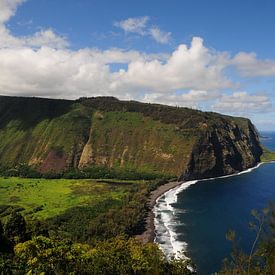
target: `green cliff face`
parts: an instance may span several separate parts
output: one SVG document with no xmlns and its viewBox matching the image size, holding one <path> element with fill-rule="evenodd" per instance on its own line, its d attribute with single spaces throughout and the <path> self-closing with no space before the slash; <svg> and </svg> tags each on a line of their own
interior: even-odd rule
<svg viewBox="0 0 275 275">
<path fill-rule="evenodd" d="M 214 113 L 206 113 L 185 108 L 172 107 L 154 104 L 146 104 L 133 101 L 120 101 L 112 97 L 85 98 L 75 101 L 32 98 L 0 97 L 0 164 L 6 166 L 13 167 L 20 163 L 26 163 L 34 167 L 41 172 L 60 171 L 70 168 L 81 168 L 96 165 L 104 165 L 110 167 L 124 167 L 152 172 L 156 171 L 178 176 L 185 179 L 208 177 L 233 173 L 254 166 L 260 159 L 262 152 L 257 133 L 250 121 L 246 119 L 224 116 Z"/>
</svg>

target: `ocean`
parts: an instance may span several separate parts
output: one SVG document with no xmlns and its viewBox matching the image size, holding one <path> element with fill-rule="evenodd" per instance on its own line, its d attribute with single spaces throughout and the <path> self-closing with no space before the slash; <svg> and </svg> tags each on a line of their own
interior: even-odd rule
<svg viewBox="0 0 275 275">
<path fill-rule="evenodd" d="M 269 201 L 275 201 L 275 163 L 261 164 L 256 168 L 243 172 L 238 175 L 208 180 L 187 182 L 179 187 L 168 191 L 163 196 L 159 198 L 154 209 L 155 215 L 156 241 L 168 256 L 175 254 L 177 256 L 182 255 L 179 251 L 185 250 L 184 256 L 192 259 L 196 266 L 199 275 L 208 275 L 220 270 L 224 258 L 229 257 L 232 248 L 232 244 L 226 240 L 226 234 L 230 229 L 235 231 L 240 242 L 239 244 L 244 251 L 249 251 L 255 238 L 255 233 L 249 227 L 249 222 L 254 220 L 250 213 L 252 209 L 260 210 L 267 206 Z M 271 150 L 275 150 L 275 132 L 266 132 L 261 133 L 265 138 L 260 141 Z"/>
</svg>

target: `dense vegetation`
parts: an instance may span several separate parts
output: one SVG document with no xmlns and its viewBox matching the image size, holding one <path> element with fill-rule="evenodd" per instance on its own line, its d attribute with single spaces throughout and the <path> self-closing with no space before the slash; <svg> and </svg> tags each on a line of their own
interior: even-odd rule
<svg viewBox="0 0 275 275">
<path fill-rule="evenodd" d="M 134 239 L 130 239 L 123 237 L 118 237 L 100 242 L 93 246 L 74 243 L 67 240 L 52 239 L 48 237 L 42 236 L 35 237 L 22 243 L 19 243 L 18 232 L 13 232 L 14 234 L 9 236 L 5 233 L 0 237 L 5 240 L 8 244 L 0 256 L 0 270 L 2 274 L 103 274 L 185 274 L 191 274 L 187 267 L 188 263 L 175 259 L 167 260 L 157 246 L 153 243 L 143 244 Z M 12 215 L 9 222 L 23 218 L 18 215 Z M 7 250 L 13 247 L 14 252 L 9 254 Z M 5 228 L 5 232 L 12 227 L 7 224 Z"/>
<path fill-rule="evenodd" d="M 143 244 L 132 237 L 144 231 L 144 221 L 147 211 L 146 203 L 150 191 L 156 188 L 162 181 L 153 181 L 81 180 L 58 179 L 52 180 L 42 179 L 0 178 L 0 185 L 1 189 L 0 200 L 3 204 L 0 208 L 0 216 L 3 223 L 0 222 L 0 241 L 1 245 L 0 258 L 0 273 L 5 274 L 39 274 L 43 272 L 47 274 L 180 274 L 191 274 L 187 267 L 188 262 L 174 259 L 167 260 L 157 246 L 151 243 Z"/>
<path fill-rule="evenodd" d="M 195 124 L 184 130 L 176 127 L 176 123 L 168 124 L 161 121 L 161 113 L 158 120 L 155 111 L 140 114 L 138 107 L 132 102 L 125 103 L 129 110 L 123 107 L 119 111 L 115 111 L 112 105 L 116 100 L 109 98 L 99 98 L 99 103 L 94 106 L 90 106 L 90 100 L 69 101 L 63 100 L 51 100 L 35 98 L 0 97 L 0 165 L 10 168 L 17 166 L 21 163 L 27 164 L 35 168 L 35 170 L 43 173 L 61 172 L 73 168 L 78 169 L 89 165 L 104 166 L 111 168 L 125 168 L 129 170 L 140 170 L 137 172 L 178 174 L 182 171 L 182 167 L 188 160 L 197 132 L 194 128 Z M 190 119 L 189 113 L 196 115 L 196 111 L 185 109 L 179 110 L 175 112 L 182 112 L 185 121 Z M 103 112 L 101 106 L 106 106 L 106 110 L 110 107 L 109 111 Z M 149 111 L 151 105 L 148 103 Z M 170 116 L 170 112 L 165 114 Z"/>
<path fill-rule="evenodd" d="M 36 170 L 32 167 L 24 163 L 20 163 L 14 167 L 2 166 L 0 164 L 0 175 L 4 177 L 10 177 L 33 178 L 58 179 L 101 179 L 99 178 L 106 179 L 135 180 L 144 180 L 167 179 L 176 178 L 176 176 L 170 174 L 158 172 L 147 172 L 146 170 L 117 167 L 115 168 L 109 168 L 106 166 L 93 166 L 80 169 L 69 169 L 62 171 L 58 172 L 52 171 L 45 173 L 40 172 Z"/>
<path fill-rule="evenodd" d="M 269 149 L 264 148 L 263 150 L 263 154 L 261 158 L 261 161 L 266 162 L 275 161 L 275 152 L 273 151 L 267 150 Z"/>
<path fill-rule="evenodd" d="M 18 171 L 12 170 L 23 164 L 31 167 L 35 171 L 28 171 L 28 176 L 36 177 L 42 174 L 49 178 L 66 177 L 76 178 L 89 177 L 97 178 L 99 169 L 89 167 L 104 167 L 110 171 L 98 175 L 107 179 L 106 174 L 110 173 L 112 178 L 142 179 L 142 175 L 147 179 L 156 178 L 159 174 L 168 175 L 182 176 L 186 170 L 196 173 L 197 167 L 206 172 L 203 176 L 212 175 L 214 170 L 220 173 L 231 173 L 253 166 L 259 159 L 261 152 L 254 127 L 248 119 L 231 117 L 184 108 L 173 107 L 155 104 L 148 104 L 131 101 L 123 101 L 110 97 L 84 98 L 75 101 L 34 98 L 0 97 L 0 162 L 1 170 L 9 175 L 18 176 Z M 198 159 L 193 162 L 193 153 L 197 154 Z M 222 163 L 228 163 L 226 172 Z M 200 154 L 201 149 L 209 154 Z M 223 147 L 216 144 L 219 139 Z M 239 165 L 235 167 L 237 157 Z M 203 145 L 209 148 L 199 148 Z M 195 168 L 190 167 L 190 161 Z M 218 163 L 218 156 L 222 164 Z M 205 160 L 212 157 L 209 162 Z"/>
</svg>

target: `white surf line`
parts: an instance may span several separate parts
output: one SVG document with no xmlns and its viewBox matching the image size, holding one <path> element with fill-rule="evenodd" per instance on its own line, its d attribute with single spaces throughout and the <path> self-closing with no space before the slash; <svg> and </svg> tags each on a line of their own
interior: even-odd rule
<svg viewBox="0 0 275 275">
<path fill-rule="evenodd" d="M 194 184 L 198 181 L 196 180 L 192 181 L 184 182 L 180 185 L 167 191 L 161 196 L 157 200 L 154 209 L 154 216 L 155 216 L 154 220 L 155 230 L 156 236 L 154 241 L 157 242 L 157 239 L 160 238 L 161 244 L 158 244 L 163 251 L 168 257 L 175 255 L 175 257 L 183 257 L 188 259 L 184 254 L 183 256 L 182 251 L 186 251 L 187 242 L 177 241 L 177 233 L 175 232 L 173 227 L 177 225 L 173 219 L 175 213 L 175 209 L 172 204 L 176 203 L 178 198 L 178 194 L 193 184 Z M 159 235 L 157 231 L 163 232 L 163 235 Z"/>
<path fill-rule="evenodd" d="M 258 168 L 262 165 L 266 163 L 265 162 L 261 162 L 259 163 L 255 166 L 243 171 L 236 173 L 228 175 L 216 177 L 203 179 L 197 180 L 200 181 L 205 181 L 219 179 L 227 178 L 235 176 L 239 176 L 243 174 L 249 173 Z"/>
<path fill-rule="evenodd" d="M 167 191 L 158 198 L 153 209 L 154 215 L 155 236 L 154 242 L 158 244 L 161 249 L 165 254 L 168 258 L 174 256 L 177 258 L 183 257 L 185 259 L 189 259 L 185 254 L 183 254 L 187 252 L 187 242 L 177 240 L 177 234 L 174 229 L 177 224 L 173 219 L 176 212 L 174 207 L 171 205 L 178 201 L 178 194 L 192 185 L 197 183 L 199 181 L 205 181 L 218 179 L 227 178 L 235 176 L 239 176 L 246 173 L 249 173 L 266 163 L 260 162 L 256 166 L 240 172 L 234 174 L 223 176 L 204 179 L 190 181 L 184 182 L 182 184 Z M 160 227 L 164 227 L 162 231 Z M 158 232 L 162 233 L 164 234 L 158 234 Z M 166 242 L 169 241 L 169 243 Z"/>
</svg>

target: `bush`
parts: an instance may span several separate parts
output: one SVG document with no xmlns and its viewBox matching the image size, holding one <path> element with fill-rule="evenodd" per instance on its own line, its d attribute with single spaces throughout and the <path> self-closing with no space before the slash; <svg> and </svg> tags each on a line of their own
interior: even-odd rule
<svg viewBox="0 0 275 275">
<path fill-rule="evenodd" d="M 114 274 L 169 274 L 191 274 L 191 272 L 187 267 L 188 263 L 181 259 L 168 261 L 155 243 L 142 244 L 135 239 L 129 239 L 120 236 L 107 241 L 99 242 L 93 247 L 73 243 L 66 241 L 60 241 L 40 236 L 36 237 L 29 241 L 16 245 L 15 250 L 16 261 L 21 268 L 20 272 L 38 274 L 42 273 L 51 274 L 90 274 L 105 275 Z"/>
</svg>

